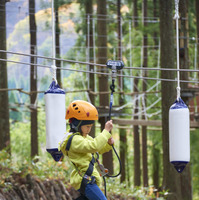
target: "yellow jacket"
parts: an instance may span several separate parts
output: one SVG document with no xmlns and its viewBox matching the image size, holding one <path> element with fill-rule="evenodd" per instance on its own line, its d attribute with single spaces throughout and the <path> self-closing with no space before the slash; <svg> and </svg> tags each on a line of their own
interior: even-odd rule
<svg viewBox="0 0 199 200">
<path fill-rule="evenodd" d="M 97 152 L 101 154 L 102 154 L 111 150 L 111 146 L 107 143 L 109 138 L 112 137 L 110 133 L 104 129 L 103 132 L 94 138 L 88 135 L 86 137 L 82 136 L 79 132 L 74 134 L 78 134 L 73 137 L 69 151 L 65 151 L 66 147 L 69 137 L 70 138 L 71 134 L 67 136 L 61 144 L 59 149 L 63 152 L 63 154 L 68 156 L 71 162 L 75 164 L 76 168 L 72 171 L 71 175 L 70 180 L 71 185 L 77 190 L 80 189 L 81 182 L 82 180 L 82 176 L 84 175 L 88 168 L 90 162 L 92 158 L 92 154 Z M 97 185 L 99 186 L 101 182 L 101 178 L 95 166 L 94 167 L 92 175 L 93 176 L 95 176 Z"/>
</svg>

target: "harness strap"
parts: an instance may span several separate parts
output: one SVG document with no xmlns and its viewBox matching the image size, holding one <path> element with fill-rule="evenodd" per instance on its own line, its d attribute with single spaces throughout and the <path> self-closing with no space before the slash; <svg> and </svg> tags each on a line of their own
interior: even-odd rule
<svg viewBox="0 0 199 200">
<path fill-rule="evenodd" d="M 73 137 L 76 135 L 74 134 L 71 136 L 70 137 L 68 141 L 66 146 L 66 150 L 69 151 Z"/>
<path fill-rule="evenodd" d="M 85 189 L 88 183 L 92 183 L 91 184 L 95 183 L 95 177 L 93 176 L 91 176 L 93 172 L 94 164 L 96 162 L 94 157 L 92 154 L 92 158 L 89 164 L 88 168 L 83 177 L 82 180 L 80 188 L 80 193 L 83 195 L 85 195 Z M 73 137 L 76 135 L 74 133 L 69 139 L 66 146 L 66 150 L 69 151 Z M 77 170 L 78 170 L 74 163 L 73 163 L 76 169 Z"/>
<path fill-rule="evenodd" d="M 89 166 L 85 174 L 89 176 L 93 175 L 92 174 L 95 161 L 95 159 L 93 155 L 92 154 L 92 158 L 89 164 Z"/>
</svg>

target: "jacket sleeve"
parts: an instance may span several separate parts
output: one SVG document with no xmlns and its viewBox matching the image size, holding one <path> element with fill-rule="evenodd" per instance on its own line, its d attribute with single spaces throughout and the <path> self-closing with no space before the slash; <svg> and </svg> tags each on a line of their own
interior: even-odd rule
<svg viewBox="0 0 199 200">
<path fill-rule="evenodd" d="M 98 136 L 93 139 L 87 138 L 81 137 L 83 136 L 78 135 L 74 137 L 71 144 L 70 151 L 81 153 L 91 153 L 100 152 L 107 143 L 108 139 L 112 136 L 111 135 L 108 131 L 104 130 L 103 131 L 103 132 L 98 135 Z M 88 135 L 87 137 L 89 137 Z"/>
<path fill-rule="evenodd" d="M 104 154 L 102 153 L 109 152 L 112 148 L 112 146 L 107 143 L 106 143 L 102 149 L 97 153 L 102 154 Z"/>
</svg>

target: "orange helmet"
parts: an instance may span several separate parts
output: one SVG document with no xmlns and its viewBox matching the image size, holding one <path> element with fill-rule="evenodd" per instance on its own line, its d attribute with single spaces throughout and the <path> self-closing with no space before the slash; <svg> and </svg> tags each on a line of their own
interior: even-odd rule
<svg viewBox="0 0 199 200">
<path fill-rule="evenodd" d="M 91 103 L 81 100 L 77 100 L 70 103 L 70 104 L 66 112 L 66 119 L 75 118 L 79 120 L 98 120 L 98 112 L 96 108 Z"/>
</svg>

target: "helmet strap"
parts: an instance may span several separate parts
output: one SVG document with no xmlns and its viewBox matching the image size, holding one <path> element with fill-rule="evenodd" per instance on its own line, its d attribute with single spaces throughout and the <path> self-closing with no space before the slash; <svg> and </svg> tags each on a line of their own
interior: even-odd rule
<svg viewBox="0 0 199 200">
<path fill-rule="evenodd" d="M 70 123 L 71 130 L 72 130 L 76 131 L 74 133 L 79 131 L 79 126 L 81 125 L 82 119 L 78 124 L 76 127 L 73 123 Z"/>
</svg>

